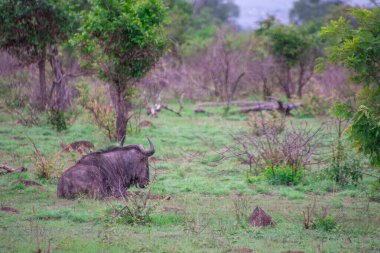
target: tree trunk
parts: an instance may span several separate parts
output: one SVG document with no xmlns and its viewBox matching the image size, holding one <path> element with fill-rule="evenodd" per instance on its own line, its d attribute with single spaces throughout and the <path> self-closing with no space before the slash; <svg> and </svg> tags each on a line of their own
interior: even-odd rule
<svg viewBox="0 0 380 253">
<path fill-rule="evenodd" d="M 42 53 L 40 59 L 38 63 L 39 73 L 39 85 L 38 92 L 36 97 L 37 99 L 36 103 L 37 107 L 37 109 L 41 111 L 45 109 L 47 97 L 46 96 L 46 73 L 45 69 L 46 63 L 46 48 Z"/>
<path fill-rule="evenodd" d="M 299 84 L 297 92 L 298 99 L 299 97 L 301 99 L 303 96 L 303 91 L 302 93 L 303 85 Z"/>
<path fill-rule="evenodd" d="M 284 85 L 283 85 L 285 93 L 287 98 L 290 99 L 292 94 L 291 87 L 291 77 L 290 68 L 287 68 L 286 71 L 286 79 Z"/>
<path fill-rule="evenodd" d="M 265 78 L 264 77 L 263 84 L 263 94 L 265 101 L 267 98 L 268 97 L 272 96 L 272 91 L 268 85 L 268 80 Z"/>
<path fill-rule="evenodd" d="M 131 104 L 130 102 L 125 100 L 123 94 L 123 90 L 119 88 L 110 86 L 110 93 L 112 102 L 115 110 L 116 126 L 116 141 L 120 142 L 126 135 L 126 129 L 129 118 L 128 119 L 129 112 L 131 108 Z"/>
<path fill-rule="evenodd" d="M 54 45 L 51 49 L 51 56 L 49 60 L 54 74 L 54 78 L 52 87 L 50 93 L 50 107 L 56 110 L 63 111 L 69 108 L 70 104 L 70 97 L 68 93 L 68 79 L 63 70 L 61 62 L 58 55 L 58 50 Z"/>
</svg>

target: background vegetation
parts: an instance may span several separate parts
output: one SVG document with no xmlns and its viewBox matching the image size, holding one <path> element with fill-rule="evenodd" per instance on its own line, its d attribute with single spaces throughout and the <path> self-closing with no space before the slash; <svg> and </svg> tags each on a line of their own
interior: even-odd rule
<svg viewBox="0 0 380 253">
<path fill-rule="evenodd" d="M 283 24 L 273 16 L 262 19 L 252 30 L 244 30 L 235 23 L 240 8 L 232 1 L 210 0 L 100 1 L 96 0 L 54 1 L 18 1 L 0 0 L 0 82 L 0 248 L 8 252 L 256 252 L 378 252 L 380 248 L 380 174 L 380 69 L 380 11 L 375 1 L 368 7 L 351 6 L 343 1 L 323 1 L 297 0 L 289 14 L 291 23 Z M 152 184 L 146 189 L 130 188 L 128 197 L 97 200 L 81 196 L 74 200 L 65 200 L 56 198 L 56 188 L 59 176 L 85 153 L 108 147 L 126 136 L 126 143 L 145 144 L 147 135 L 153 140 L 157 153 L 150 159 Z M 259 228 L 248 225 L 248 218 L 257 205 L 266 211 L 275 222 L 273 226 Z M 84 140 L 90 143 L 77 149 L 68 144 Z M 26 167 L 26 172 L 19 173 L 11 168 Z"/>
</svg>

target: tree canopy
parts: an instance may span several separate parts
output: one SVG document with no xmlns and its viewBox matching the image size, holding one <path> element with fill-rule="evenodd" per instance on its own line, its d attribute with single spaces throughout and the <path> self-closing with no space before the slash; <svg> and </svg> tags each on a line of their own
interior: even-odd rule
<svg viewBox="0 0 380 253">
<path fill-rule="evenodd" d="M 125 136 L 128 117 L 128 112 L 130 108 L 129 100 L 133 93 L 135 83 L 145 75 L 160 58 L 165 52 L 167 40 L 164 31 L 164 25 L 166 17 L 166 9 L 161 0 L 115 0 L 109 1 L 93 0 L 91 9 L 86 16 L 81 31 L 77 36 L 84 52 L 89 58 L 91 66 L 96 69 L 100 78 L 111 84 L 115 91 L 113 101 L 116 111 L 116 117 L 117 139 L 120 140 Z"/>
<path fill-rule="evenodd" d="M 46 86 L 45 67 L 47 48 L 51 45 L 57 44 L 67 40 L 69 36 L 74 30 L 75 20 L 71 13 L 66 1 L 58 0 L 0 0 L 0 48 L 4 49 L 12 55 L 16 57 L 26 65 L 37 62 L 39 63 L 39 71 L 40 87 L 37 96 L 37 105 L 41 111 L 45 107 L 47 99 L 46 94 Z"/>
<path fill-rule="evenodd" d="M 13 55 L 26 64 L 34 63 L 40 59 L 41 55 L 48 45 L 55 44 L 67 39 L 72 30 L 74 24 L 66 1 L 38 0 L 0 0 L 0 35 L 0 47 L 6 50 Z"/>
<path fill-rule="evenodd" d="M 343 4 L 343 0 L 299 0 L 294 3 L 289 15 L 291 21 L 298 25 L 304 24 L 313 20 L 322 19 L 335 7 L 339 6 Z"/>
</svg>

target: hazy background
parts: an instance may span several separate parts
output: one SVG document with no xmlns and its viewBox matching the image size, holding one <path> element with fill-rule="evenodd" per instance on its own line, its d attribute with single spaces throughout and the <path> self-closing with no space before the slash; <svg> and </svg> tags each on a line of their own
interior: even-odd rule
<svg viewBox="0 0 380 253">
<path fill-rule="evenodd" d="M 238 23 L 245 28 L 255 27 L 256 22 L 264 18 L 268 15 L 274 15 L 280 20 L 285 23 L 288 23 L 289 19 L 289 12 L 293 5 L 296 0 L 235 0 L 235 3 L 239 5 L 240 9 L 240 16 L 238 20 Z M 369 0 L 351 0 L 346 2 L 353 5 L 366 5 L 370 3 Z"/>
</svg>

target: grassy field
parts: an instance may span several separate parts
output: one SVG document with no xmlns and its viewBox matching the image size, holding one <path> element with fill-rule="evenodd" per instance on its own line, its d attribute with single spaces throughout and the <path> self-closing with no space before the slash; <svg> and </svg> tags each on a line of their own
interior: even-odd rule
<svg viewBox="0 0 380 253">
<path fill-rule="evenodd" d="M 111 145 L 104 133 L 91 123 L 87 116 L 83 115 L 66 131 L 57 134 L 49 125 L 27 128 L 18 124 L 15 116 L 0 110 L 0 161 L 16 167 L 23 165 L 29 169 L 27 173 L 0 175 L 0 207 L 11 207 L 19 210 L 19 214 L 0 211 L 0 252 L 36 252 L 38 239 L 43 250 L 47 250 L 49 242 L 52 252 L 285 252 L 289 250 L 298 250 L 306 252 L 380 252 L 380 203 L 368 201 L 368 184 L 375 179 L 365 177 L 357 186 L 340 187 L 332 181 L 315 179 L 314 174 L 306 174 L 306 179 L 297 186 L 274 186 L 264 182 L 246 184 L 244 176 L 248 168 L 234 159 L 216 163 L 219 158 L 218 151 L 231 142 L 230 134 L 246 128 L 246 119 L 245 115 L 225 117 L 216 115 L 208 116 L 197 116 L 192 113 L 193 106 L 188 104 L 182 118 L 168 112 L 161 112 L 158 118 L 149 120 L 153 122 L 153 126 L 144 128 L 138 133 L 130 133 L 125 143 L 137 143 L 147 145 L 146 136 L 152 137 L 157 152 L 151 160 L 151 173 L 158 177 L 152 188 L 152 194 L 157 197 L 149 202 L 155 207 L 150 224 L 140 225 L 128 225 L 112 220 L 109 201 L 103 201 L 81 198 L 71 201 L 56 198 L 57 178 L 47 180 L 36 177 L 35 168 L 31 156 L 33 149 L 28 138 L 32 139 L 45 156 L 57 156 L 57 171 L 60 166 L 67 168 L 80 156 L 63 153 L 60 144 L 81 140 L 91 141 L 97 149 Z M 303 211 L 314 205 L 316 211 L 321 213 L 323 207 L 328 209 L 337 226 L 331 230 L 317 229 L 303 229 Z M 263 208 L 277 222 L 273 227 L 253 228 L 247 225 L 245 220 L 257 205 Z M 317 127 L 322 119 L 291 119 L 296 126 L 305 121 Z M 28 186 L 18 183 L 17 179 L 27 179 L 40 183 L 42 187 Z"/>
</svg>

